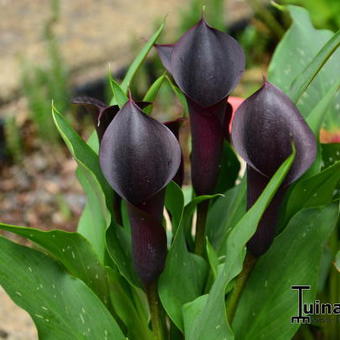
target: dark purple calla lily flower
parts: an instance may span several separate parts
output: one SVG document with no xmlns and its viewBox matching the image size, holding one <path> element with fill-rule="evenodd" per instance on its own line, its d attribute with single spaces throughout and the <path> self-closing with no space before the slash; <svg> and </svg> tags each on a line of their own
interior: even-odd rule
<svg viewBox="0 0 340 340">
<path fill-rule="evenodd" d="M 175 136 L 178 141 L 179 141 L 179 131 L 181 126 L 184 121 L 184 119 L 183 118 L 179 118 L 174 120 L 165 122 L 164 125 L 168 127 L 172 132 Z M 184 165 L 183 154 L 181 154 L 181 162 L 178 170 L 173 180 L 179 187 L 181 187 L 183 183 L 184 177 Z"/>
<path fill-rule="evenodd" d="M 74 97 L 71 103 L 80 105 L 84 107 L 91 116 L 98 136 L 99 142 L 101 142 L 103 136 L 107 128 L 113 119 L 119 111 L 119 105 L 109 106 L 97 99 L 90 97 L 86 96 Z M 113 205 L 113 210 L 115 219 L 118 224 L 122 226 L 121 205 L 121 198 L 114 192 Z M 145 102 L 138 102 L 137 105 L 142 109 L 151 103 Z"/>
<path fill-rule="evenodd" d="M 242 103 L 236 112 L 232 124 L 232 137 L 233 145 L 240 155 L 247 163 L 247 179 L 248 183 L 247 202 L 249 208 L 253 205 L 271 178 L 282 163 L 291 153 L 293 143 L 296 149 L 296 154 L 294 162 L 284 182 L 264 214 L 259 224 L 257 231 L 248 244 L 248 249 L 256 256 L 263 254 L 270 246 L 275 235 L 278 210 L 287 187 L 301 176 L 311 165 L 314 161 L 316 156 L 316 142 L 313 134 L 296 107 L 282 91 L 270 83 L 265 81 L 263 86 L 256 92 Z"/>
<path fill-rule="evenodd" d="M 203 18 L 197 24 L 182 36 L 175 45 L 156 45 L 157 51 L 164 66 L 173 77 L 176 83 L 186 96 L 189 106 L 192 135 L 192 180 L 194 189 L 198 195 L 212 193 L 216 184 L 224 137 L 228 118 L 231 116 L 230 107 L 227 102 L 227 97 L 237 84 L 245 67 L 245 58 L 241 47 L 232 37 L 207 25 Z"/>
<path fill-rule="evenodd" d="M 129 100 L 117 114 L 105 131 L 100 148 L 100 164 L 104 175 L 111 186 L 122 198 L 128 202 L 128 211 L 132 229 L 132 240 L 135 268 L 144 285 L 148 285 L 157 279 L 164 266 L 166 251 L 166 235 L 162 223 L 162 216 L 164 201 L 165 186 L 173 179 L 179 168 L 181 159 L 181 152 L 179 144 L 175 136 L 165 125 L 158 122 L 145 114 L 141 110 L 133 101 Z"/>
</svg>

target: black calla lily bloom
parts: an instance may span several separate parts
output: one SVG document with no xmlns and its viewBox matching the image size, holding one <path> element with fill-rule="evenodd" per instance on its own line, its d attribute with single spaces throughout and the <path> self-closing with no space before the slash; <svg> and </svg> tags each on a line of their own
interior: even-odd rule
<svg viewBox="0 0 340 340">
<path fill-rule="evenodd" d="M 168 127 L 172 132 L 175 136 L 178 141 L 179 141 L 179 134 L 180 128 L 184 120 L 183 118 L 179 118 L 174 120 L 165 122 L 164 125 Z M 183 183 L 184 177 L 184 164 L 183 155 L 181 155 L 181 162 L 178 170 L 173 180 L 179 187 L 181 187 Z"/>
<path fill-rule="evenodd" d="M 157 279 L 164 266 L 166 251 L 166 234 L 162 224 L 162 216 L 164 201 L 165 186 L 171 181 L 177 172 L 181 161 L 181 152 L 179 144 L 175 136 L 165 125 L 158 122 L 145 114 L 141 110 L 133 101 L 129 100 L 117 114 L 107 128 L 103 136 L 100 148 L 100 164 L 104 175 L 111 186 L 122 198 L 128 202 L 128 211 L 132 229 L 132 242 L 135 268 L 143 283 L 147 286 Z"/>
<path fill-rule="evenodd" d="M 216 184 L 223 143 L 223 139 L 225 135 L 227 120 L 231 116 L 230 107 L 227 102 L 227 97 L 237 84 L 245 67 L 245 58 L 241 47 L 232 37 L 207 25 L 204 19 L 201 19 L 198 24 L 185 33 L 175 45 L 156 45 L 157 51 L 164 66 L 173 77 L 176 83 L 186 96 L 189 106 L 192 136 L 192 180 L 194 189 L 198 195 L 212 193 Z"/>
<path fill-rule="evenodd" d="M 248 183 L 247 200 L 248 209 L 253 205 L 271 178 L 282 163 L 291 153 L 293 143 L 296 149 L 296 154 L 294 162 L 286 178 L 261 219 L 257 231 L 248 244 L 248 248 L 254 256 L 258 256 L 264 253 L 270 246 L 276 233 L 275 229 L 277 220 L 278 210 L 282 201 L 282 197 L 289 185 L 300 177 L 311 165 L 314 161 L 316 156 L 316 142 L 313 134 L 296 107 L 282 91 L 270 83 L 265 81 L 263 86 L 256 92 L 242 103 L 236 112 L 232 124 L 232 141 L 235 148 L 243 159 L 247 162 L 247 179 Z"/>
<path fill-rule="evenodd" d="M 107 128 L 118 112 L 119 110 L 119 105 L 109 106 L 101 101 L 92 97 L 84 96 L 80 96 L 73 98 L 72 103 L 77 104 L 83 106 L 86 110 L 91 116 L 98 136 L 99 142 L 101 142 L 103 136 Z M 114 215 L 116 222 L 120 225 L 122 225 L 121 206 L 121 198 L 114 192 L 113 207 Z M 143 109 L 151 103 L 145 102 L 137 102 L 138 106 Z"/>
</svg>

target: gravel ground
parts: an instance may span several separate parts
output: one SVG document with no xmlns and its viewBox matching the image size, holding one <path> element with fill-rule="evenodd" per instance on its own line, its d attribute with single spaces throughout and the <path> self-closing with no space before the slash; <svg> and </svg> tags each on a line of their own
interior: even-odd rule
<svg viewBox="0 0 340 340">
<path fill-rule="evenodd" d="M 56 28 L 56 31 L 64 58 L 70 69 L 81 68 L 102 62 L 105 66 L 110 61 L 113 70 L 130 58 L 131 41 L 136 40 L 142 42 L 150 36 L 155 25 L 155 21 L 160 15 L 168 13 L 168 24 L 171 26 L 181 2 L 177 0 L 157 2 L 153 0 L 134 1 L 128 0 L 62 0 L 60 21 Z M 36 61 L 44 62 L 44 45 L 42 37 L 43 28 L 50 15 L 49 0 L 22 0 L 18 1 L 6 0 L 0 0 L 0 62 L 2 70 L 0 78 L 0 99 L 4 100 L 10 97 L 18 88 L 20 81 L 20 57 Z"/>
<path fill-rule="evenodd" d="M 106 72 L 109 62 L 113 71 L 126 64 L 132 56 L 131 50 L 143 44 L 150 36 L 162 17 L 167 16 L 166 23 L 168 32 L 175 33 L 175 27 L 179 12 L 187 8 L 189 1 L 172 0 L 166 1 L 142 0 L 61 0 L 60 20 L 56 28 L 56 32 L 64 59 L 71 70 L 80 69 L 83 74 L 94 66 L 102 66 L 102 73 Z M 50 16 L 50 0 L 0 0 L 0 63 L 1 67 L 0 82 L 0 101 L 7 101 L 17 94 L 20 84 L 20 58 L 37 61 L 41 63 L 45 62 L 45 50 L 42 35 L 44 25 Z M 226 1 L 226 10 L 230 22 L 234 21 L 250 11 L 246 0 Z"/>
</svg>

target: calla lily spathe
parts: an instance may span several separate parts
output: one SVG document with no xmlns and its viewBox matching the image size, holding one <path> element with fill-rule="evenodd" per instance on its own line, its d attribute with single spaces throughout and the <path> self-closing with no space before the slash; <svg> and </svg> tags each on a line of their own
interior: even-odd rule
<svg viewBox="0 0 340 340">
<path fill-rule="evenodd" d="M 176 83 L 186 96 L 189 108 L 192 137 L 192 181 L 196 194 L 200 195 L 212 193 L 216 184 L 226 127 L 231 116 L 230 106 L 227 102 L 227 97 L 238 83 L 245 66 L 245 59 L 243 51 L 239 44 L 230 36 L 209 26 L 202 18 L 198 24 L 185 33 L 175 45 L 156 45 L 157 51 L 164 66 L 173 77 Z"/>
<path fill-rule="evenodd" d="M 130 99 L 122 108 L 106 129 L 101 142 L 99 159 L 102 171 L 108 182 L 112 187 L 128 204 L 128 212 L 132 230 L 132 245 L 135 268 L 142 282 L 147 286 L 157 279 L 164 266 L 167 247 L 165 231 L 162 225 L 162 217 L 164 202 L 165 186 L 173 179 L 177 172 L 181 161 L 181 152 L 179 144 L 175 136 L 167 127 L 143 113 L 139 107 Z"/>
<path fill-rule="evenodd" d="M 247 163 L 247 180 L 248 184 L 247 195 L 248 209 L 253 205 L 275 172 L 292 151 L 292 145 L 294 145 L 296 152 L 295 160 L 284 182 L 262 217 L 256 233 L 250 241 L 248 245 L 249 250 L 256 256 L 263 254 L 270 246 L 275 235 L 279 208 L 284 194 L 288 186 L 299 178 L 311 165 L 314 161 L 316 156 L 316 141 L 312 132 L 295 105 L 291 101 L 282 91 L 266 80 L 261 88 L 242 103 L 236 112 L 232 122 L 232 141 L 235 148 L 240 155 Z"/>
</svg>

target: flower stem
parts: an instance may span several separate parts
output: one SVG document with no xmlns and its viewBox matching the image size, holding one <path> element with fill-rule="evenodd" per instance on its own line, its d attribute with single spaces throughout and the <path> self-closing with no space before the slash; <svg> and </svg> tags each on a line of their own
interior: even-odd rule
<svg viewBox="0 0 340 340">
<path fill-rule="evenodd" d="M 196 226 L 195 247 L 195 252 L 196 254 L 201 256 L 204 254 L 205 244 L 205 228 L 207 216 L 208 211 L 209 201 L 202 201 L 197 207 L 197 217 Z"/>
<path fill-rule="evenodd" d="M 149 285 L 146 289 L 147 296 L 149 304 L 150 310 L 152 329 L 154 335 L 154 339 L 157 340 L 165 340 L 165 335 L 164 324 L 162 319 L 163 317 L 163 313 L 161 305 L 158 296 L 157 285 L 157 281 L 155 281 Z"/>
<path fill-rule="evenodd" d="M 229 322 L 231 323 L 234 317 L 240 296 L 241 296 L 242 292 L 250 273 L 252 270 L 256 262 L 256 258 L 252 255 L 248 253 L 245 259 L 245 260 L 242 272 L 239 275 L 236 280 L 236 284 L 227 302 L 227 313 Z"/>
</svg>

